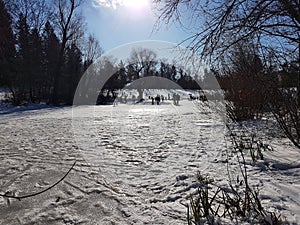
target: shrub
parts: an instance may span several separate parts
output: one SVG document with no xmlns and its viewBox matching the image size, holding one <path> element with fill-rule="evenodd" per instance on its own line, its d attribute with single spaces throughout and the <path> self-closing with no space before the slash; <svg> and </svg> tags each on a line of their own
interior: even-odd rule
<svg viewBox="0 0 300 225">
<path fill-rule="evenodd" d="M 251 157 L 253 163 L 258 159 L 263 159 L 262 150 L 270 149 L 270 147 L 257 140 L 253 135 L 247 136 L 235 134 L 229 129 L 229 133 L 237 159 L 241 176 L 238 175 L 235 180 L 231 180 L 232 175 L 228 173 L 229 181 L 227 186 L 218 185 L 209 175 L 198 172 L 196 175 L 196 180 L 199 184 L 196 194 L 189 196 L 189 203 L 187 206 L 187 217 L 188 225 L 196 225 L 205 223 L 214 224 L 222 218 L 227 218 L 231 220 L 240 220 L 248 222 L 251 224 L 256 224 L 275 225 L 284 224 L 279 215 L 278 215 L 273 212 L 268 212 L 262 205 L 259 195 L 260 191 L 258 186 L 251 187 L 249 183 L 249 177 L 246 165 L 245 153 L 249 150 Z"/>
</svg>

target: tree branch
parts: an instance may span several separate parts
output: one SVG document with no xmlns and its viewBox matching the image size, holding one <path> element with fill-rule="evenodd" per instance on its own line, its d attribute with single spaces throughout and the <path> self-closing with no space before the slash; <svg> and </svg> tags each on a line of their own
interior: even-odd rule
<svg viewBox="0 0 300 225">
<path fill-rule="evenodd" d="M 45 189 L 41 191 L 31 194 L 20 196 L 8 195 L 7 193 L 9 192 L 7 192 L 4 194 L 0 194 L 1 197 L 13 199 L 18 199 L 20 202 L 22 198 L 23 199 L 36 196 L 45 192 L 51 189 L 57 185 L 65 179 L 74 167 L 76 163 L 76 161 L 75 161 L 72 166 L 68 171 L 62 178 L 52 185 Z"/>
</svg>

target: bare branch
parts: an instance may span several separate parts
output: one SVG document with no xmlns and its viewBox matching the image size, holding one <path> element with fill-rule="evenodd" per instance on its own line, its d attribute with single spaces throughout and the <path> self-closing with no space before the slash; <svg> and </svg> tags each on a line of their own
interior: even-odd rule
<svg viewBox="0 0 300 225">
<path fill-rule="evenodd" d="M 233 0 L 225 1 L 213 0 L 208 2 L 200 1 L 176 0 L 178 1 L 167 0 L 163 1 L 157 1 L 160 14 L 157 21 L 162 21 L 168 24 L 172 21 L 178 21 L 183 17 L 187 18 L 187 13 L 182 14 L 182 8 L 185 7 L 193 19 L 190 24 L 190 28 L 196 30 L 201 30 L 182 42 L 188 42 L 190 48 L 201 53 L 202 57 L 211 59 L 225 53 L 229 48 L 227 46 L 232 46 L 243 40 L 251 38 L 257 42 L 271 43 L 275 40 L 278 40 L 278 44 L 287 40 L 289 41 L 289 47 L 298 45 L 300 30 L 299 16 L 300 14 L 299 1 L 295 0 L 291 1 L 283 0 L 261 0 L 257 1 L 245 0 Z"/>
<path fill-rule="evenodd" d="M 20 202 L 22 198 L 23 199 L 36 196 L 41 194 L 51 189 L 57 185 L 65 179 L 74 167 L 76 163 L 76 161 L 75 161 L 72 166 L 68 171 L 62 178 L 52 185 L 45 189 L 41 191 L 31 194 L 21 196 L 17 196 L 5 194 L 9 192 L 7 192 L 4 194 L 0 194 L 1 197 L 13 199 L 18 199 Z"/>
</svg>

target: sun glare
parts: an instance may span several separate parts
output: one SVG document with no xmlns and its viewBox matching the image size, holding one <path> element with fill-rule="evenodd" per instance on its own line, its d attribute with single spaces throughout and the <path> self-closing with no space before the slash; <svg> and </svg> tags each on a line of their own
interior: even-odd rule
<svg viewBox="0 0 300 225">
<path fill-rule="evenodd" d="M 123 0 L 123 4 L 124 6 L 130 8 L 128 9 L 139 10 L 146 8 L 149 4 L 149 0 Z"/>
</svg>

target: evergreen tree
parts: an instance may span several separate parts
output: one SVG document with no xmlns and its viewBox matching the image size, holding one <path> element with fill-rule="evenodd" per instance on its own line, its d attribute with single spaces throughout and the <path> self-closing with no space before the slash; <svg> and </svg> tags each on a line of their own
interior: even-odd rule
<svg viewBox="0 0 300 225">
<path fill-rule="evenodd" d="M 67 50 L 66 55 L 66 62 L 64 70 L 65 70 L 64 74 L 65 79 L 62 85 L 63 86 L 62 91 L 66 91 L 63 94 L 64 101 L 68 104 L 72 104 L 73 99 L 76 88 L 79 81 L 81 77 L 83 70 L 82 58 L 82 54 L 79 48 L 73 43 Z"/>
<path fill-rule="evenodd" d="M 44 30 L 42 36 L 42 47 L 43 51 L 42 66 L 43 72 L 42 79 L 43 77 L 42 91 L 41 95 L 42 99 L 49 101 L 52 93 L 53 84 L 55 75 L 55 70 L 58 63 L 58 57 L 60 45 L 59 41 L 56 35 L 52 26 L 48 20 L 45 25 Z"/>
<path fill-rule="evenodd" d="M 118 77 L 118 88 L 121 89 L 126 85 L 127 78 L 126 73 L 125 66 L 122 60 L 121 61 L 118 66 L 118 73 L 117 71 Z"/>
<path fill-rule="evenodd" d="M 16 95 L 15 103 L 18 104 L 25 100 L 26 101 L 30 100 L 29 99 L 29 90 L 30 84 L 32 81 L 30 71 L 31 67 L 30 69 L 31 64 L 30 61 L 31 55 L 29 41 L 30 36 L 29 27 L 27 23 L 27 17 L 22 14 L 21 14 L 17 23 L 17 50 L 18 48 L 17 54 L 16 69 L 17 67 L 16 81 L 15 79 L 14 87 Z"/>
<path fill-rule="evenodd" d="M 0 85 L 10 86 L 11 81 L 12 83 L 13 70 L 13 66 L 15 54 L 15 38 L 13 34 L 11 17 L 8 12 L 3 1 L 1 0 L 0 1 Z"/>
<path fill-rule="evenodd" d="M 29 44 L 28 42 L 29 49 L 29 78 L 28 76 L 29 82 L 29 94 L 30 100 L 31 102 L 40 101 L 41 99 L 41 93 L 43 81 L 42 72 L 42 41 L 37 29 L 35 28 L 30 32 L 29 37 Z"/>
</svg>

